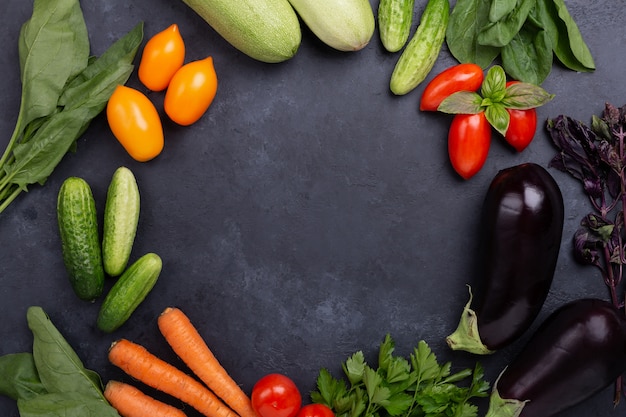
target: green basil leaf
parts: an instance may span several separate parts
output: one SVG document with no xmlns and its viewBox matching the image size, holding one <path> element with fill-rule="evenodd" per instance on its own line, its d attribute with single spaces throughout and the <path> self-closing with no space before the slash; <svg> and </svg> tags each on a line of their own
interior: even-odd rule
<svg viewBox="0 0 626 417">
<path fill-rule="evenodd" d="M 3 375 L 0 379 L 0 395 L 5 395 L 15 400 L 22 399 L 27 399 L 47 392 L 40 380 L 37 371 L 32 353 L 17 353 L 0 356 L 0 375 Z"/>
<path fill-rule="evenodd" d="M 512 12 L 499 21 L 488 24 L 478 35 L 477 40 L 479 44 L 487 46 L 498 47 L 505 47 L 521 29 L 529 14 L 531 9 L 535 6 L 536 0 L 520 0 Z"/>
<path fill-rule="evenodd" d="M 502 67 L 498 65 L 494 65 L 489 69 L 481 86 L 481 92 L 483 97 L 490 100 L 492 102 L 499 102 L 504 96 L 506 85 L 506 73 Z"/>
<path fill-rule="evenodd" d="M 558 10 L 555 0 L 537 0 L 536 14 L 542 25 L 549 35 L 554 53 L 558 60 L 569 69 L 580 72 L 589 72 L 595 70 L 595 64 L 586 44 L 585 44 L 575 23 L 564 5 Z M 583 62 L 578 58 L 572 48 L 579 50 L 577 53 L 583 57 Z M 570 30 L 573 34 L 573 38 L 570 39 Z M 565 21 L 561 16 L 565 16 Z"/>
<path fill-rule="evenodd" d="M 476 114 L 483 110 L 482 105 L 483 100 L 481 96 L 475 92 L 461 91 L 452 94 L 441 102 L 437 110 L 444 113 L 453 114 Z"/>
<path fill-rule="evenodd" d="M 552 100 L 555 94 L 551 94 L 539 86 L 527 83 L 515 83 L 506 88 L 505 96 L 501 102 L 506 108 L 524 110 L 541 106 Z"/>
<path fill-rule="evenodd" d="M 514 10 L 517 4 L 517 0 L 492 0 L 489 12 L 489 22 L 496 22 L 502 19 L 509 14 Z"/>
<path fill-rule="evenodd" d="M 118 412 L 103 399 L 94 399 L 89 396 L 76 392 L 59 392 L 41 395 L 27 400 L 18 400 L 18 409 L 21 417 L 119 417 Z"/>
<path fill-rule="evenodd" d="M 485 109 L 485 116 L 488 121 L 491 125 L 496 130 L 503 136 L 504 136 L 508 128 L 510 121 L 510 116 L 505 106 L 501 103 L 494 103 Z"/>
<path fill-rule="evenodd" d="M 89 51 L 89 43 L 78 0 L 60 0 L 54 1 L 34 0 L 32 17 L 22 26 L 18 42 L 20 62 L 22 89 L 21 102 L 16 131 L 21 132 L 23 126 L 38 118 L 46 116 L 55 111 L 58 100 L 68 80 L 87 66 Z"/>
<path fill-rule="evenodd" d="M 509 44 L 502 49 L 501 55 L 502 65 L 505 70 L 513 79 L 537 85 L 542 84 L 551 71 L 553 62 L 553 55 L 551 43 L 548 33 L 544 30 L 538 30 L 534 28 L 528 28 L 524 27 L 512 40 Z"/>
<path fill-rule="evenodd" d="M 104 401 L 101 382 L 94 372 L 86 369 L 77 354 L 53 324 L 41 307 L 32 306 L 27 311 L 27 320 L 34 337 L 33 348 L 33 357 L 42 383 L 49 393 L 79 393 L 83 398 L 99 401 Z"/>
<path fill-rule="evenodd" d="M 495 47 L 486 46 L 479 44 L 477 40 L 478 34 L 488 22 L 488 18 L 490 5 L 490 0 L 457 0 L 457 1 L 450 15 L 448 26 L 446 32 L 446 40 L 449 51 L 459 62 L 464 63 L 472 62 L 483 68 L 487 68 L 500 53 L 500 49 Z"/>
</svg>

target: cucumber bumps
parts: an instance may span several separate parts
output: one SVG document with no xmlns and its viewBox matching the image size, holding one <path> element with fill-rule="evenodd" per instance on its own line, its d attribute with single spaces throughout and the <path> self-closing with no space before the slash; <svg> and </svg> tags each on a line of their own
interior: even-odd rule
<svg viewBox="0 0 626 417">
<path fill-rule="evenodd" d="M 402 53 L 392 73 L 390 84 L 391 92 L 397 95 L 403 95 L 413 90 L 417 85 L 423 81 L 431 70 L 439 54 L 444 41 L 450 13 L 449 0 L 429 0 L 422 15 L 418 28 Z"/>
<path fill-rule="evenodd" d="M 136 180 L 132 172 L 127 167 L 120 167 L 114 173 L 108 189 L 104 215 L 103 230 L 102 251 L 104 270 L 109 276 L 118 276 L 123 273 L 129 260 L 137 229 L 140 209 L 140 197 Z"/>
<path fill-rule="evenodd" d="M 102 294 L 104 283 L 104 273 L 98 229 L 97 217 L 95 203 L 91 189 L 87 182 L 77 177 L 69 177 L 63 183 L 58 194 L 57 205 L 57 211 L 64 263 L 69 276 L 70 283 L 77 296 L 81 299 L 88 301 L 93 301 Z"/>
</svg>

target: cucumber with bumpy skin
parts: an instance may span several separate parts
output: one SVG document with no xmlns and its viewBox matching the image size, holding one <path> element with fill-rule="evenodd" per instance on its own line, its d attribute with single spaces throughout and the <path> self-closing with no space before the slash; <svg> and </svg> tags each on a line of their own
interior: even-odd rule
<svg viewBox="0 0 626 417">
<path fill-rule="evenodd" d="M 104 283 L 104 273 L 99 236 L 95 203 L 91 189 L 84 179 L 76 177 L 69 177 L 63 183 L 59 191 L 57 201 L 57 215 L 62 247 L 62 253 L 65 266 L 68 273 L 71 286 L 78 297 L 91 302 L 102 294 Z"/>
<path fill-rule="evenodd" d="M 147 253 L 137 260 L 127 269 L 113 286 L 105 298 L 101 306 L 97 320 L 97 324 L 98 328 L 105 332 L 109 333 L 114 331 L 127 321 L 131 315 L 146 297 L 156 283 L 162 269 L 162 260 L 156 253 Z"/>
<path fill-rule="evenodd" d="M 311 31 L 325 44 L 337 50 L 346 52 L 362 50 L 372 38 L 375 28 L 375 20 L 371 4 L 368 0 L 288 0 Z"/>
<path fill-rule="evenodd" d="M 415 0 L 380 0 L 378 11 L 379 34 L 382 44 L 388 52 L 397 52 L 405 45 L 409 37 L 413 16 L 414 6 Z"/>
<path fill-rule="evenodd" d="M 119 167 L 114 173 L 108 188 L 104 215 L 103 228 L 102 251 L 104 270 L 109 276 L 118 276 L 124 271 L 129 260 L 136 234 L 140 209 L 140 196 L 136 180 L 131 170 L 125 167 Z"/>
<path fill-rule="evenodd" d="M 243 53 L 257 60 L 268 63 L 276 63 L 288 60 L 296 54 L 301 42 L 301 28 L 297 15 L 287 0 L 184 0 L 182 1 L 200 16 L 219 34 L 228 42 Z"/>
<path fill-rule="evenodd" d="M 404 95 L 416 88 L 426 77 L 431 70 L 439 54 L 444 41 L 450 12 L 449 0 L 429 0 L 422 14 L 419 25 L 414 35 L 402 53 L 392 73 L 390 84 L 391 91 L 397 95 Z"/>
</svg>

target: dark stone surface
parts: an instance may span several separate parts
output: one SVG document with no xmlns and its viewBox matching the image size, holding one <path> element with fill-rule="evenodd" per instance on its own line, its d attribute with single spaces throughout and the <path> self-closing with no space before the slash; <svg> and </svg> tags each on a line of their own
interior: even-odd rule
<svg viewBox="0 0 626 417">
<path fill-rule="evenodd" d="M 419 340 L 425 338 L 441 359 L 452 360 L 456 367 L 471 366 L 477 358 L 448 350 L 443 338 L 454 329 L 466 298 L 478 233 L 478 212 L 487 186 L 498 170 L 530 160 L 546 167 L 554 152 L 542 128 L 528 150 L 518 155 L 495 136 L 485 168 L 470 181 L 459 180 L 447 160 L 446 138 L 449 116 L 420 113 L 417 108 L 423 85 L 404 97 L 392 97 L 387 86 L 397 55 L 384 52 L 376 32 L 369 46 L 357 53 L 338 53 L 320 43 L 305 29 L 300 51 L 292 60 L 275 66 L 256 62 L 233 49 L 180 1 L 155 0 L 119 1 L 82 1 L 94 53 L 98 54 L 143 19 L 146 38 L 176 22 L 187 44 L 187 61 L 213 55 L 220 84 L 214 104 L 198 124 L 184 128 L 165 121 L 166 146 L 161 156 L 148 163 L 134 162 L 114 139 L 103 116 L 98 117 L 78 143 L 77 153 L 67 155 L 44 186 L 34 186 L 0 216 L 0 354 L 30 351 L 32 339 L 25 320 L 27 306 L 41 305 L 88 366 L 101 374 L 104 380 L 127 378 L 106 361 L 107 347 L 121 336 L 139 342 L 166 359 L 179 363 L 158 332 L 155 318 L 168 305 L 180 306 L 191 318 L 221 361 L 248 393 L 256 380 L 268 372 L 282 372 L 296 380 L 306 399 L 321 366 L 339 375 L 341 361 L 358 349 L 375 362 L 375 350 L 387 332 L 395 338 L 398 352 L 406 355 Z M 101 217 L 109 178 L 120 164 L 134 171 L 142 194 L 142 209 L 133 259 L 153 250 L 165 260 L 162 276 L 153 291 L 126 324 L 114 334 L 103 334 L 94 327 L 99 304 L 79 301 L 70 288 L 62 262 L 55 209 L 57 191 L 64 179 L 73 174 L 91 183 Z M 608 101 L 620 106 L 626 102 L 624 45 L 626 13 L 620 2 L 572 0 L 567 2 L 596 60 L 597 72 L 583 75 L 556 67 L 543 86 L 557 97 L 538 111 L 539 121 L 564 113 L 588 122 Z M 540 317 L 567 301 L 584 296 L 608 296 L 597 270 L 576 266 L 571 256 L 571 236 L 590 207 L 574 180 L 551 169 L 565 196 L 566 220 L 562 249 L 553 287 Z M 31 15 L 31 1 L 3 0 L 0 6 L 2 44 L 0 88 L 0 145 L 5 146 L 16 121 L 20 92 L 17 41 L 20 25 Z M 610 388 L 566 414 L 572 416 L 615 416 Z M 481 361 L 492 382 L 525 340 Z M 0 414 L 6 417 L 18 416 L 14 401 L 0 397 Z M 436 73 L 455 63 L 445 47 L 433 69 Z M 163 94 L 150 94 L 160 109 Z M 141 88 L 134 74 L 128 85 Z M 416 2 L 418 15 L 426 2 Z"/>
</svg>

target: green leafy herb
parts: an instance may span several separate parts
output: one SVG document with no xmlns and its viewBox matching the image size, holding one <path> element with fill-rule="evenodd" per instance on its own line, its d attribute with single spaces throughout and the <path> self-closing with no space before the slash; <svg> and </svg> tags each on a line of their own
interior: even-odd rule
<svg viewBox="0 0 626 417">
<path fill-rule="evenodd" d="M 118 413 L 104 398 L 102 385 L 99 375 L 93 371 L 86 369 L 78 356 L 41 308 L 34 306 L 27 310 L 27 320 L 34 337 L 33 353 L 8 354 L 0 357 L 0 373 L 3 377 L 0 383 L 0 393 L 16 400 L 21 417 L 119 417 Z"/>
<path fill-rule="evenodd" d="M 487 73 L 481 87 L 481 93 L 463 91 L 455 93 L 447 97 L 438 107 L 438 111 L 451 114 L 476 114 L 484 111 L 488 121 L 498 132 L 504 136 L 510 123 L 510 117 L 507 109 L 525 110 L 538 107 L 552 100 L 554 96 L 538 86 L 530 83 L 516 83 L 506 86 L 506 76 L 503 68 L 495 64 Z"/>
<path fill-rule="evenodd" d="M 116 86 L 125 83 L 133 70 L 132 63 L 143 37 L 143 24 L 139 24 L 115 43 L 99 58 L 89 58 L 89 39 L 79 0 L 34 0 L 32 17 L 22 26 L 18 40 L 22 90 L 20 106 L 14 130 L 0 159 L 0 213 L 21 193 L 33 184 L 43 184 L 66 153 L 75 148 L 76 141 L 85 131 L 93 118 L 101 113 Z"/>
<path fill-rule="evenodd" d="M 473 370 L 468 368 L 452 374 L 451 362 L 439 364 L 435 355 L 424 341 L 420 341 L 411 354 L 408 360 L 403 357 L 394 355 L 395 344 L 390 335 L 386 336 L 379 348 L 378 361 L 378 368 L 371 367 L 365 361 L 363 353 L 359 351 L 350 356 L 342 365 L 346 380 L 333 377 L 327 369 L 321 369 L 317 379 L 317 390 L 311 393 L 312 402 L 324 404 L 332 408 L 337 417 L 438 417 L 442 416 L 459 417 L 473 417 L 477 415 L 478 408 L 469 401 L 473 398 L 488 396 L 489 383 L 484 380 L 484 372 L 478 363 Z"/>
<path fill-rule="evenodd" d="M 450 52 L 460 62 L 473 62 L 486 69 L 500 54 L 503 68 L 514 79 L 533 84 L 540 85 L 550 73 L 553 61 L 552 57 L 556 56 L 566 67 L 579 72 L 589 72 L 595 70 L 595 63 L 578 27 L 568 10 L 563 0 L 457 0 L 451 14 L 446 39 Z"/>
</svg>

